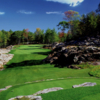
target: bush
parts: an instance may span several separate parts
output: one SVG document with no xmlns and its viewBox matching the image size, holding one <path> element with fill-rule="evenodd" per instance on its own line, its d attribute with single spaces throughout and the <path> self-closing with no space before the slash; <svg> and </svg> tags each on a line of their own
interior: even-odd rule
<svg viewBox="0 0 100 100">
<path fill-rule="evenodd" d="M 100 77 L 100 66 L 96 66 L 94 67 L 90 70 L 89 74 L 93 76 Z"/>
<path fill-rule="evenodd" d="M 82 62 L 84 63 L 77 65 L 77 67 L 80 67 L 82 69 L 89 68 L 93 68 L 93 66 L 89 64 L 87 63 L 89 62 L 84 62 L 86 63 Z"/>
</svg>

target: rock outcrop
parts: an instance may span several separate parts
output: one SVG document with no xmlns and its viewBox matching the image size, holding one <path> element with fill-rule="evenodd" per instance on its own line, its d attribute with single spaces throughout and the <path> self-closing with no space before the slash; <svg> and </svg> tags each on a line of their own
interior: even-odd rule
<svg viewBox="0 0 100 100">
<path fill-rule="evenodd" d="M 71 68 L 80 69 L 80 68 L 76 66 L 72 66 L 72 64 L 80 64 L 84 62 L 91 61 L 89 62 L 93 61 L 100 60 L 100 49 L 99 45 L 100 41 L 100 37 L 83 37 L 83 40 L 82 38 L 80 42 L 79 40 L 75 41 L 73 39 L 73 42 L 71 41 L 64 43 L 56 43 L 48 45 L 47 44 L 47 49 L 48 47 L 52 49 L 52 53 L 50 54 L 49 55 L 49 56 L 44 59 L 43 58 L 43 62 L 53 64 L 55 64 L 55 66 L 62 66 L 60 67 L 68 66 L 66 67 Z M 42 48 L 46 48 L 46 44 L 45 46 Z M 81 44 L 81 46 L 80 46 L 77 44 Z M 83 42 L 84 40 L 84 44 Z"/>
<path fill-rule="evenodd" d="M 11 50 L 13 46 L 8 46 L 8 48 L 4 49 L 0 49 L 0 70 L 4 70 L 3 64 L 4 65 L 10 60 L 13 58 L 14 54 L 5 54 L 11 51 L 9 50 Z"/>
</svg>

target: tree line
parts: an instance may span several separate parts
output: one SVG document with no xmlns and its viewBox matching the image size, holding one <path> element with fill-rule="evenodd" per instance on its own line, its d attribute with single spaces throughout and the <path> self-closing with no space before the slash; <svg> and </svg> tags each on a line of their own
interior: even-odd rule
<svg viewBox="0 0 100 100">
<path fill-rule="evenodd" d="M 32 43 L 37 43 L 48 44 L 56 42 L 60 42 L 60 40 L 58 34 L 55 30 L 55 28 L 51 30 L 51 29 L 48 28 L 44 34 L 44 30 L 39 29 L 41 28 L 36 28 L 36 31 L 34 33 L 29 31 L 27 30 L 29 29 L 23 29 L 21 32 L 20 30 L 12 32 L 14 31 L 10 30 L 8 31 L 2 30 L 0 32 L 0 47 L 2 48 L 3 47 L 4 48 L 10 45 L 17 45 L 24 44 L 22 45 Z"/>
<path fill-rule="evenodd" d="M 100 13 L 99 15 L 100 9 L 100 4 L 99 2 L 98 9 L 97 7 L 96 12 L 92 11 L 85 15 L 84 13 L 81 17 L 78 13 L 78 12 L 70 10 L 65 12 L 64 13 L 66 18 L 63 19 L 68 21 L 63 21 L 59 22 L 57 26 L 61 31 L 57 33 L 54 27 L 54 29 L 50 29 L 48 28 L 45 33 L 44 30 L 39 29 L 41 28 L 36 28 L 36 31 L 34 33 L 29 31 L 28 29 L 23 29 L 21 32 L 20 30 L 16 31 L 8 30 L 10 31 L 1 30 L 0 33 L 0 48 L 5 47 L 9 45 L 29 44 L 31 42 L 44 44 L 48 44 L 56 42 L 65 42 L 70 40 L 79 38 L 80 37 L 93 35 L 96 36 L 98 34 L 100 34 Z M 65 33 L 66 28 L 67 29 L 69 29 L 67 33 Z"/>
</svg>

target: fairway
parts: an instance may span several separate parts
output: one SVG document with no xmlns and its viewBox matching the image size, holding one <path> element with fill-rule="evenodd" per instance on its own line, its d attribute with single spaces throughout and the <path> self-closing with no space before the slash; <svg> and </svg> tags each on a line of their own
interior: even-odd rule
<svg viewBox="0 0 100 100">
<path fill-rule="evenodd" d="M 7 90 L 2 92 L 0 95 L 0 100 L 1 100 L 2 97 L 4 99 L 2 100 L 7 100 L 12 97 L 15 97 L 19 95 L 31 95 L 41 90 L 54 87 L 62 87 L 64 89 L 72 89 L 73 91 L 72 86 L 73 85 L 78 84 L 86 82 L 96 82 L 99 86 L 100 84 L 100 80 L 98 79 L 93 79 L 95 78 L 91 79 L 70 79 L 56 80 L 49 81 L 39 82 L 26 84 L 18 85 L 16 85 L 11 88 Z M 6 98 L 4 95 L 2 94 L 6 94 Z"/>
<path fill-rule="evenodd" d="M 65 89 L 71 89 L 72 87 L 72 85 L 79 84 L 86 82 L 96 82 L 98 86 L 99 84 L 100 86 L 100 80 L 94 77 L 92 77 L 87 73 L 91 70 L 89 68 L 83 69 L 71 69 L 66 67 L 62 68 L 54 67 L 54 65 L 46 64 L 43 63 L 42 60 L 47 57 L 50 52 L 52 52 L 48 49 L 44 49 L 40 47 L 44 46 L 40 44 L 36 44 L 32 45 L 21 45 L 15 49 L 8 53 L 14 54 L 14 57 L 4 66 L 6 70 L 0 71 L 0 88 L 4 88 L 5 86 L 12 85 L 12 87 L 5 91 L 0 92 L 0 100 L 8 100 L 9 98 L 21 95 L 30 95 L 38 91 L 48 88 L 57 87 L 61 87 Z M 45 80 L 38 83 L 34 83 L 33 81 L 37 81 L 35 80 Z M 55 79 L 51 81 L 45 81 L 48 79 Z M 25 82 L 32 82 L 32 83 L 29 83 L 25 84 Z M 57 78 L 65 78 L 62 80 Z M 18 84 L 20 85 L 17 85 Z"/>
</svg>

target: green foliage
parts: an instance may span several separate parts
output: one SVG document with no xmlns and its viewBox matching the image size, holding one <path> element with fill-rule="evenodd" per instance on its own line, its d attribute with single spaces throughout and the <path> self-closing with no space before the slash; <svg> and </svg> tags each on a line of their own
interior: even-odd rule
<svg viewBox="0 0 100 100">
<path fill-rule="evenodd" d="M 89 74 L 96 77 L 100 77 L 100 66 L 95 66 L 90 70 Z"/>
<path fill-rule="evenodd" d="M 45 33 L 45 43 L 52 43 L 58 41 L 59 41 L 59 36 L 58 38 L 57 33 L 54 28 L 53 30 L 52 30 L 48 28 Z"/>
<path fill-rule="evenodd" d="M 60 23 L 56 26 L 61 26 L 64 28 L 60 29 L 62 28 L 61 27 L 57 28 L 59 29 L 57 30 L 62 29 L 60 30 L 65 31 L 66 28 L 69 28 L 69 23 L 65 21 L 63 21 L 59 22 Z"/>
<path fill-rule="evenodd" d="M 37 28 L 34 34 L 34 39 L 35 41 L 40 43 L 44 43 L 44 30 L 42 30 L 39 28 Z"/>
<path fill-rule="evenodd" d="M 51 35 L 52 33 L 52 43 L 60 41 L 59 40 L 59 38 L 56 31 L 55 32 L 55 28 L 53 29 Z"/>
<path fill-rule="evenodd" d="M 80 20 L 81 18 L 78 12 L 70 10 L 65 12 L 64 13 L 66 17 L 67 18 L 63 18 L 69 21 L 68 24 L 69 22 L 71 33 L 74 35 L 76 32 L 77 24 L 79 23 L 75 23 L 79 20 L 78 19 Z M 77 20 L 77 21 L 76 22 L 76 20 Z"/>
</svg>

